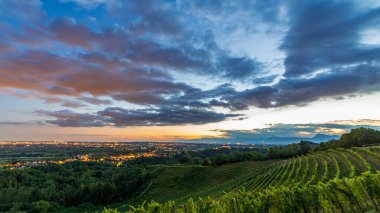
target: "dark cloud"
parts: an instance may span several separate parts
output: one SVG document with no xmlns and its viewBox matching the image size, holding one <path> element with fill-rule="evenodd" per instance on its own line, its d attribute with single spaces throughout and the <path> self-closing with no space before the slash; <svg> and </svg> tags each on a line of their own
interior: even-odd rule
<svg viewBox="0 0 380 213">
<path fill-rule="evenodd" d="M 184 23 L 181 23 L 181 18 L 180 13 L 173 13 L 173 10 L 176 4 L 167 3 L 169 2 L 150 0 L 144 0 L 137 2 L 132 2 L 132 11 L 140 18 L 138 22 L 133 23 L 131 28 L 138 33 L 149 33 L 149 34 L 153 32 L 167 34 L 175 36 L 184 32 Z"/>
<path fill-rule="evenodd" d="M 238 142 L 245 143 L 264 143 L 281 144 L 296 143 L 302 140 L 306 140 L 316 142 L 324 142 L 329 140 L 338 138 L 342 134 L 349 131 L 354 128 L 362 127 L 380 129 L 380 120 L 370 120 L 366 119 L 364 120 L 358 120 L 334 121 L 330 123 L 317 123 L 295 124 L 271 124 L 264 128 L 249 130 L 216 130 L 225 137 L 211 138 L 205 138 L 193 140 L 194 141 L 230 143 L 234 143 Z"/>
<path fill-rule="evenodd" d="M 228 102 L 233 103 L 240 104 L 246 107 L 250 106 L 254 106 L 262 108 L 279 107 L 290 105 L 301 105 L 323 98 L 337 97 L 349 94 L 355 94 L 366 93 L 379 90 L 380 86 L 380 67 L 376 66 L 363 65 L 355 67 L 337 70 L 327 73 L 320 74 L 310 79 L 283 79 L 278 84 L 271 86 L 262 86 L 229 95 L 225 95 L 224 97 Z"/>
<path fill-rule="evenodd" d="M 380 124 L 378 120 L 366 120 L 365 122 L 355 121 L 354 122 L 358 122 L 362 124 L 351 124 L 347 121 L 339 123 L 337 121 L 329 123 L 317 123 L 295 124 L 271 124 L 264 128 L 260 129 L 256 129 L 245 131 L 225 131 L 228 135 L 232 137 L 242 136 L 244 135 L 253 139 L 257 139 L 259 140 L 264 138 L 279 137 L 297 137 L 301 136 L 312 137 L 317 134 L 338 135 L 350 130 L 354 128 L 362 127 L 371 128 L 380 128 L 379 123 Z"/>
<path fill-rule="evenodd" d="M 11 55 L 4 55 L 0 60 L 3 65 L 1 69 L 3 87 L 32 90 L 53 95 L 80 97 L 85 93 L 95 96 L 107 96 L 119 101 L 127 101 L 131 103 L 143 105 L 161 105 L 165 100 L 172 103 L 179 100 L 168 100 L 167 96 L 177 98 L 179 94 L 184 93 L 187 98 L 192 91 L 199 91 L 198 100 L 184 105 L 194 105 L 203 101 L 203 99 L 212 95 L 208 94 L 183 83 L 175 82 L 166 69 L 170 69 L 179 72 L 187 72 L 235 80 L 251 77 L 260 71 L 261 64 L 255 60 L 247 57 L 236 57 L 217 47 L 212 35 L 207 33 L 193 34 L 195 40 L 200 34 L 205 37 L 197 47 L 187 41 L 187 38 L 175 39 L 173 45 L 159 43 L 153 38 L 138 38 L 129 29 L 107 28 L 95 31 L 71 18 L 61 17 L 50 22 L 45 30 L 51 33 L 45 38 L 50 42 L 58 42 L 70 46 L 83 48 L 88 50 L 78 55 L 65 55 L 37 50 L 22 51 Z M 142 16 L 153 14 L 142 12 L 143 8 L 137 8 L 135 12 L 141 12 Z M 162 22 L 170 20 L 155 20 Z M 78 101 L 83 101 L 83 98 L 78 98 Z M 32 34 L 38 37 L 40 34 Z"/>
<path fill-rule="evenodd" d="M 286 52 L 286 57 L 284 63 L 286 70 L 285 77 L 297 77 L 317 71 L 319 69 L 340 67 L 346 65 L 351 65 L 357 63 L 369 62 L 380 59 L 380 47 L 370 47 L 360 44 L 361 35 L 362 31 L 368 28 L 380 28 L 380 8 L 364 11 L 359 9 L 358 2 L 352 1 L 333 1 L 307 1 L 300 3 L 298 2 L 290 8 L 291 26 L 280 47 Z"/>
<path fill-rule="evenodd" d="M 225 95 L 224 97 L 230 104 L 234 105 L 238 109 L 246 109 L 247 107 L 252 105 L 257 107 L 264 108 L 271 107 L 272 96 L 277 93 L 278 90 L 272 87 L 268 86 L 261 86 L 263 87 L 258 87 L 241 92 L 229 94 Z"/>
<path fill-rule="evenodd" d="M 62 17 L 51 22 L 50 27 L 50 31 L 54 34 L 54 38 L 58 40 L 66 43 L 72 45 L 77 45 L 86 48 L 92 48 L 93 45 L 96 45 L 95 42 L 100 39 L 102 35 L 93 32 L 86 27 L 82 25 L 76 23 L 74 19 L 66 17 Z"/>
<path fill-rule="evenodd" d="M 108 108 L 103 111 L 97 113 L 102 116 L 106 117 L 108 121 L 116 126 L 139 126 L 162 125 L 171 125 L 194 124 L 200 124 L 217 122 L 222 121 L 229 117 L 234 117 L 239 115 L 235 114 L 223 114 L 205 110 L 199 109 L 184 109 L 163 108 L 156 110 L 152 109 L 142 110 L 127 110 L 119 108 Z"/>
<path fill-rule="evenodd" d="M 33 123 L 31 122 L 22 122 L 8 121 L 2 121 L 1 123 L 0 121 L 0 125 L 25 125 Z"/>
<path fill-rule="evenodd" d="M 290 105 L 301 105 L 324 98 L 339 98 L 343 96 L 367 93 L 380 90 L 380 48 L 376 46 L 371 46 L 360 44 L 362 31 L 369 28 L 380 27 L 380 8 L 369 10 L 360 10 L 356 2 L 348 1 L 306 1 L 301 3 L 296 3 L 288 5 L 290 20 L 290 28 L 282 43 L 281 48 L 286 52 L 284 77 L 276 84 L 271 86 L 260 86 L 237 93 L 225 95 L 224 99 L 233 104 L 239 104 L 243 109 L 252 106 L 264 108 L 279 107 Z"/>
<path fill-rule="evenodd" d="M 61 106 L 71 108 L 79 108 L 87 106 L 81 102 L 75 101 L 64 101 L 61 105 Z"/>
<path fill-rule="evenodd" d="M 79 100 L 89 103 L 96 105 L 111 105 L 112 103 L 112 101 L 110 100 L 97 98 L 93 97 L 83 96 L 79 98 Z"/>
<path fill-rule="evenodd" d="M 79 60 L 48 54 L 41 52 L 30 52 L 24 54 L 18 55 L 11 58 L 6 57 L 0 58 L 2 65 L 0 69 L 2 77 L 0 81 L 2 87 L 9 88 L 28 89 L 26 90 L 37 91 L 51 95 L 72 96 L 89 103 L 99 103 L 106 104 L 110 101 L 99 101 L 99 99 L 91 99 L 83 97 L 81 94 L 88 93 L 94 96 L 110 96 L 117 100 L 123 100 L 138 104 L 155 104 L 155 101 L 150 100 L 150 96 L 144 97 L 148 94 L 153 95 L 155 100 L 160 100 L 162 95 L 177 94 L 192 87 L 185 84 L 173 82 L 173 79 L 165 73 L 157 70 L 148 69 L 132 68 L 120 70 L 116 69 L 106 69 L 111 67 L 107 63 L 103 68 L 102 64 L 94 63 L 90 63 L 84 64 Z"/>
<path fill-rule="evenodd" d="M 111 107 L 93 114 L 85 113 L 78 113 L 68 110 L 57 111 L 53 112 L 47 111 L 38 111 L 36 113 L 55 118 L 55 120 L 46 120 L 45 122 L 47 123 L 64 127 L 89 127 L 112 126 L 120 127 L 127 126 L 163 126 L 172 125 L 195 124 L 202 124 L 222 121 L 228 118 L 239 116 L 238 114 L 224 114 L 206 110 L 198 109 L 172 108 L 150 109 L 144 109 L 132 110 L 115 107 Z"/>
<path fill-rule="evenodd" d="M 234 79 L 232 80 L 241 79 L 248 78 L 248 79 L 252 78 L 254 74 L 259 73 L 263 66 L 262 64 L 256 61 L 246 57 L 234 58 L 228 57 L 230 58 L 222 59 L 220 65 L 220 69 L 225 70 L 225 77 L 228 79 Z"/>
<path fill-rule="evenodd" d="M 182 37 L 173 39 L 169 38 L 167 42 L 162 43 L 158 42 L 156 38 L 144 38 L 140 39 L 128 28 L 124 29 L 116 28 L 106 28 L 96 32 L 81 24 L 76 22 L 72 19 L 63 17 L 55 20 L 50 25 L 49 29 L 53 34 L 55 39 L 69 45 L 79 46 L 88 49 L 92 51 L 97 50 L 106 52 L 114 57 L 128 59 L 129 64 L 139 65 L 143 65 L 166 69 L 170 68 L 178 72 L 190 72 L 233 80 L 241 80 L 249 77 L 253 77 L 262 70 L 262 64 L 253 58 L 245 57 L 237 57 L 222 49 L 215 43 L 213 35 L 209 31 L 201 32 L 187 32 Z M 153 22 L 160 22 L 163 26 L 165 21 L 169 25 L 173 25 L 173 20 L 159 20 L 148 17 Z M 155 31 L 148 26 L 149 31 L 153 36 Z M 166 45 L 168 41 L 172 45 Z"/>
<path fill-rule="evenodd" d="M 51 96 L 61 96 L 56 99 L 62 101 L 62 106 L 75 107 L 85 106 L 84 102 L 92 104 L 111 104 L 110 101 L 96 101 L 83 98 L 83 94 L 89 94 L 95 98 L 102 96 L 109 97 L 115 100 L 128 102 L 141 105 L 155 105 L 159 107 L 170 103 L 180 107 L 195 106 L 210 108 L 216 100 L 209 104 L 207 98 L 218 98 L 209 91 L 203 91 L 186 84 L 177 82 L 170 75 L 168 70 L 172 71 L 198 74 L 231 80 L 240 80 L 252 77 L 261 71 L 261 64 L 254 59 L 247 57 L 238 57 L 219 47 L 215 41 L 212 31 L 207 29 L 198 31 L 188 28 L 182 19 L 178 19 L 182 14 L 175 12 L 177 8 L 173 3 L 159 3 L 155 1 L 146 1 L 142 4 L 120 2 L 116 4 L 104 2 L 93 3 L 86 1 L 77 1 L 87 9 L 92 9 L 102 5 L 107 6 L 107 12 L 114 11 L 108 15 L 125 18 L 125 26 L 109 26 L 95 30 L 71 17 L 60 17 L 42 22 L 37 20 L 27 26 L 22 26 L 18 28 L 6 27 L 4 38 L 10 45 L 0 48 L 3 53 L 9 52 L 9 46 L 14 49 L 12 54 L 3 54 L 0 58 L 1 88 L 13 88 L 34 91 Z M 33 11 L 40 16 L 44 15 L 40 4 L 35 4 L 27 11 Z M 69 97 L 78 99 L 69 101 L 61 97 Z M 195 95 L 194 90 L 198 94 L 189 101 L 189 97 Z M 226 105 L 221 102 L 217 106 Z M 78 53 L 75 48 L 81 48 Z"/>
<path fill-rule="evenodd" d="M 13 21 L 21 21 L 16 24 L 29 24 L 34 23 L 34 24 L 40 21 L 44 18 L 46 17 L 44 12 L 41 10 L 42 4 L 42 2 L 38 0 L 32 0 L 24 2 L 21 5 L 20 2 L 16 0 L 7 0 L 9 1 L 5 1 L 1 2 L 0 7 L 0 18 L 8 19 L 12 17 L 16 17 L 18 18 Z"/>
<path fill-rule="evenodd" d="M 65 127 L 101 127 L 106 125 L 106 124 L 102 118 L 96 115 L 91 114 L 87 113 L 78 113 L 68 110 L 64 110 L 51 112 L 49 111 L 41 110 L 36 112 L 38 114 L 56 118 L 56 120 L 47 120 L 44 122 L 51 124 L 60 126 Z"/>
</svg>

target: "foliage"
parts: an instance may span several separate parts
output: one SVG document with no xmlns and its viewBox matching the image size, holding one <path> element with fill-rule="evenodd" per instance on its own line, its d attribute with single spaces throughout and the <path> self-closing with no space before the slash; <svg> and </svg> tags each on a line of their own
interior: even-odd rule
<svg viewBox="0 0 380 213">
<path fill-rule="evenodd" d="M 266 149 L 262 148 L 242 147 L 224 147 L 216 149 L 214 148 L 210 148 L 202 150 L 192 151 L 187 151 L 186 154 L 187 154 L 193 158 L 196 157 L 203 158 L 203 159 L 207 157 L 210 158 L 212 158 L 218 155 L 227 155 L 235 153 L 241 153 L 258 152 L 264 154 L 266 153 Z"/>
<path fill-rule="evenodd" d="M 317 150 L 324 150 L 338 148 L 343 148 L 358 147 L 373 144 L 380 144 L 380 131 L 368 128 L 356 128 L 358 129 L 353 129 L 348 133 L 343 134 L 338 140 L 331 140 L 327 142 L 323 142 L 319 144 Z"/>
<path fill-rule="evenodd" d="M 300 155 L 304 155 L 312 151 L 312 149 L 317 145 L 313 143 L 306 141 L 301 141 L 300 143 L 290 144 L 286 146 L 274 147 L 269 149 L 268 158 L 274 159 L 275 158 L 285 158 L 292 157 Z"/>
<path fill-rule="evenodd" d="M 205 166 L 209 166 L 212 165 L 212 161 L 207 157 L 206 157 L 203 162 L 204 167 Z"/>
<path fill-rule="evenodd" d="M 139 190 L 146 180 L 146 176 L 143 170 L 137 167 L 133 168 L 124 168 L 113 166 L 113 164 L 87 163 L 76 162 L 60 165 L 48 165 L 26 169 L 10 170 L 0 170 L 0 211 L 17 211 L 46 212 L 50 209 L 56 209 L 73 206 L 77 206 L 86 203 L 97 205 L 109 204 L 129 197 Z"/>
<path fill-rule="evenodd" d="M 218 155 L 210 159 L 211 160 L 213 165 L 220 165 L 230 163 L 240 162 L 244 161 L 253 160 L 262 160 L 266 159 L 266 156 L 264 154 L 257 152 L 235 152 L 228 154 Z"/>
</svg>

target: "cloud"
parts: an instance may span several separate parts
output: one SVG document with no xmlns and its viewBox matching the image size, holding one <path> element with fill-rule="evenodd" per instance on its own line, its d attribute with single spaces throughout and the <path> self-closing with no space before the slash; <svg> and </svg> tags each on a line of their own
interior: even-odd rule
<svg viewBox="0 0 380 213">
<path fill-rule="evenodd" d="M 380 46 L 361 45 L 361 34 L 363 30 L 380 27 L 380 8 L 362 10 L 354 1 L 307 1 L 288 5 L 290 27 L 282 42 L 280 48 L 287 54 L 284 61 L 285 73 L 278 83 L 270 86 L 259 86 L 239 92 L 225 95 L 223 99 L 232 104 L 238 104 L 244 109 L 253 106 L 263 108 L 279 107 L 291 105 L 302 105 L 325 98 L 341 98 L 350 95 L 355 95 L 368 93 L 380 90 Z"/>
<path fill-rule="evenodd" d="M 86 105 L 80 102 L 76 101 L 64 101 L 62 104 L 63 107 L 74 108 L 78 108 L 85 107 Z"/>
<path fill-rule="evenodd" d="M 31 122 L 22 122 L 8 121 L 2 121 L 1 123 L 0 121 L 0 125 L 22 125 L 31 124 Z"/>
<path fill-rule="evenodd" d="M 158 70 L 134 68 L 132 67 L 128 69 L 124 66 L 124 70 L 107 69 L 96 63 L 90 63 L 84 64 L 80 60 L 57 56 L 40 52 L 29 52 L 29 53 L 18 55 L 9 60 L 9 58 L 0 58 L 2 65 L 0 75 L 1 75 L 0 82 L 2 87 L 23 89 L 53 95 L 78 97 L 79 100 L 87 101 L 90 103 L 99 103 L 99 101 L 90 100 L 82 96 L 86 93 L 96 96 L 107 96 L 112 97 L 116 100 L 123 100 L 138 104 L 155 104 L 154 100 L 150 100 L 150 96 L 144 96 L 147 94 L 153 94 L 156 100 L 160 100 L 162 95 L 175 94 L 188 90 L 192 87 L 182 83 L 173 82 L 172 78 L 166 74 Z M 138 95 L 140 99 L 133 98 Z M 102 103 L 110 103 L 102 101 Z"/>
<path fill-rule="evenodd" d="M 186 36 L 178 38 L 167 37 L 161 42 L 154 37 L 156 32 L 152 31 L 150 36 L 140 38 L 134 34 L 131 23 L 125 28 L 112 26 L 96 30 L 90 28 L 72 18 L 60 17 L 47 22 L 47 26 L 38 26 L 43 29 L 27 28 L 34 42 L 40 44 L 41 49 L 34 46 L 23 31 L 15 29 L 16 36 L 7 36 L 8 42 L 16 46 L 15 51 L 10 54 L 3 54 L 0 58 L 1 65 L 0 70 L 0 87 L 29 90 L 52 96 L 66 96 L 77 99 L 77 108 L 79 102 L 84 101 L 83 94 L 89 94 L 94 97 L 108 97 L 117 101 L 125 101 L 140 105 L 160 105 L 164 102 L 175 102 L 168 97 L 176 98 L 182 94 L 188 94 L 190 90 L 197 90 L 193 87 L 172 78 L 170 74 L 173 71 L 182 73 L 187 72 L 231 80 L 237 80 L 250 77 L 261 71 L 261 63 L 252 58 L 244 57 L 237 57 L 218 47 L 209 33 L 202 33 L 187 32 Z M 174 23 L 167 19 L 158 20 L 154 16 L 163 14 L 168 9 L 149 1 L 150 9 L 135 5 L 129 9 L 144 17 L 144 22 L 161 22 L 159 23 L 149 23 L 149 26 L 158 24 L 157 28 Z M 197 102 L 204 102 L 203 97 L 211 96 L 204 91 Z M 201 39 L 199 45 L 195 46 L 191 43 L 193 39 L 188 38 Z M 74 106 L 66 101 L 63 106 Z M 63 49 L 54 49 L 63 45 Z M 45 48 L 45 46 L 54 47 L 53 49 Z M 174 30 L 168 27 L 167 31 Z M 201 93 L 202 89 L 196 89 Z M 134 27 L 138 26 L 134 23 Z"/>
<path fill-rule="evenodd" d="M 16 0 L 11 0 L 7 1 L 1 2 L 0 7 L 0 17 L 5 17 L 9 18 L 12 17 L 16 17 L 25 24 L 28 23 L 32 22 L 37 23 L 47 16 L 45 16 L 45 14 L 42 9 L 42 2 L 38 0 L 31 0 L 20 4 L 20 2 Z"/>
<path fill-rule="evenodd" d="M 36 112 L 39 114 L 55 118 L 55 120 L 46 120 L 45 122 L 47 123 L 64 127 L 92 127 L 113 126 L 117 127 L 132 126 L 164 126 L 173 125 L 196 124 L 201 124 L 219 122 L 231 117 L 240 116 L 237 114 L 224 114 L 206 110 L 198 109 L 172 108 L 150 109 L 144 109 L 132 110 L 115 107 L 110 107 L 94 114 L 86 113 L 79 113 L 68 110 L 54 111 L 55 112 L 41 110 Z"/>
<path fill-rule="evenodd" d="M 177 72 L 192 72 L 198 74 L 206 75 L 233 80 L 240 80 L 253 76 L 262 70 L 262 64 L 253 58 L 245 57 L 237 57 L 222 49 L 215 43 L 213 35 L 209 31 L 195 33 L 193 32 L 188 32 L 179 38 L 173 39 L 169 37 L 164 38 L 164 43 L 157 42 L 153 36 L 156 32 L 148 26 L 146 26 L 151 35 L 147 38 L 141 39 L 132 32 L 137 25 L 133 23 L 133 29 L 127 28 L 106 28 L 96 32 L 70 18 L 63 17 L 53 21 L 50 25 L 49 28 L 56 40 L 68 45 L 78 46 L 93 51 L 98 51 L 105 52 L 109 55 L 118 59 L 127 59 L 129 63 L 135 66 L 140 65 L 150 66 L 159 69 L 171 69 Z M 160 20 L 151 17 L 153 13 L 149 13 L 147 19 L 154 23 L 159 22 L 158 26 L 165 25 L 173 25 L 173 21 L 168 19 Z M 160 16 L 164 17 L 168 16 L 159 12 Z M 200 43 L 195 48 L 193 42 Z M 196 41 L 188 38 L 194 38 Z M 167 45 L 168 41 L 171 45 Z"/>
<path fill-rule="evenodd" d="M 113 0 L 59 0 L 64 3 L 71 2 L 76 3 L 76 4 L 81 6 L 87 9 L 94 9 L 102 5 L 104 5 L 108 3 L 113 2 Z"/>
<path fill-rule="evenodd" d="M 101 39 L 101 35 L 93 32 L 83 25 L 77 24 L 75 20 L 71 18 L 66 17 L 62 17 L 54 20 L 50 24 L 49 29 L 53 34 L 55 39 L 66 43 L 70 45 L 77 45 L 86 48 L 91 48 L 97 40 Z"/>
<path fill-rule="evenodd" d="M 243 143 L 267 143 L 280 144 L 295 143 L 301 140 L 307 140 L 317 142 L 324 142 L 328 140 L 337 138 L 342 134 L 348 132 L 352 129 L 362 127 L 380 129 L 380 121 L 378 120 L 362 119 L 364 120 L 350 120 L 334 121 L 327 123 L 317 123 L 295 124 L 268 124 L 265 128 L 248 130 L 214 130 L 219 132 L 219 136 L 214 138 L 203 138 L 194 140 L 194 141 L 230 143 L 242 142 Z"/>
<path fill-rule="evenodd" d="M 258 27 L 258 23 L 269 23 L 272 29 L 276 27 L 279 23 L 284 22 L 285 17 L 282 11 L 284 5 L 284 1 L 275 0 L 259 1 L 251 1 L 247 0 L 235 1 L 209 1 L 198 0 L 189 2 L 181 1 L 182 5 L 180 6 L 187 6 L 186 9 L 198 15 L 200 19 L 208 20 L 214 24 L 219 24 L 223 25 L 225 31 L 229 31 L 239 29 L 244 29 L 250 32 L 256 31 Z"/>
<path fill-rule="evenodd" d="M 238 116 L 237 114 L 223 114 L 205 110 L 199 109 L 193 108 L 195 109 L 162 108 L 158 110 L 151 109 L 143 110 L 127 110 L 119 108 L 108 108 L 103 111 L 97 112 L 102 116 L 106 117 L 108 122 L 109 121 L 116 126 L 145 126 L 156 125 L 160 126 L 171 125 L 194 124 L 201 124 L 217 122 L 225 120 L 226 118 Z"/>
<path fill-rule="evenodd" d="M 56 111 L 52 112 L 43 110 L 40 110 L 35 113 L 42 115 L 48 116 L 56 118 L 56 120 L 47 120 L 44 122 L 51 124 L 60 126 L 65 127 L 102 127 L 106 125 L 102 119 L 102 118 L 95 115 L 93 115 L 89 113 L 78 113 L 68 110 L 64 110 Z"/>
<path fill-rule="evenodd" d="M 79 100 L 89 103 L 96 105 L 111 105 L 112 103 L 112 101 L 110 100 L 97 98 L 93 97 L 86 96 L 83 96 L 79 97 Z"/>
<path fill-rule="evenodd" d="M 320 69 L 329 68 L 338 69 L 346 65 L 350 65 L 358 63 L 366 63 L 378 60 L 380 55 L 380 47 L 369 47 L 364 45 L 360 45 L 360 33 L 366 29 L 380 27 L 380 8 L 377 8 L 364 11 L 359 9 L 356 1 L 307 1 L 290 7 L 291 25 L 289 30 L 283 41 L 281 47 L 287 54 L 286 58 L 284 62 L 286 70 L 285 77 L 297 77 L 314 72 Z"/>
<path fill-rule="evenodd" d="M 247 79 L 254 77 L 251 75 L 258 73 L 260 73 L 260 70 L 264 67 L 261 63 L 246 57 L 234 58 L 229 57 L 225 59 L 222 59 L 220 65 L 220 69 L 225 70 L 225 72 L 224 76 L 228 79 L 234 79 L 232 80 L 240 79 L 249 78 Z"/>
<path fill-rule="evenodd" d="M 324 98 L 330 98 L 342 96 L 350 94 L 356 95 L 362 93 L 368 93 L 374 91 L 378 91 L 380 87 L 380 67 L 367 65 L 363 65 L 339 70 L 335 70 L 330 73 L 326 73 L 320 74 L 310 79 L 282 79 L 279 83 L 272 86 L 262 86 L 240 92 L 233 93 L 230 95 L 225 95 L 224 99 L 233 104 L 239 104 L 246 108 L 249 106 L 254 106 L 262 108 L 281 107 L 291 105 L 301 105 Z"/>
<path fill-rule="evenodd" d="M 182 23 L 181 14 L 173 12 L 175 5 L 167 2 L 158 1 L 150 0 L 144 0 L 137 2 L 132 2 L 132 12 L 140 18 L 138 22 L 136 22 L 131 25 L 131 29 L 137 33 L 152 33 L 152 32 L 175 36 L 179 34 L 184 33 L 184 23 Z"/>
</svg>

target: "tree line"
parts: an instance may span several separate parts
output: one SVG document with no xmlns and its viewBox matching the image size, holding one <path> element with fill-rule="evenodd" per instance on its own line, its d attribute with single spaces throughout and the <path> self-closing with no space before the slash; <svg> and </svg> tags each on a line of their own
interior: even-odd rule
<svg viewBox="0 0 380 213">
<path fill-rule="evenodd" d="M 205 157 L 203 161 L 203 165 L 207 166 L 212 165 L 220 165 L 224 164 L 244 161 L 249 160 L 260 160 L 279 159 L 299 156 L 308 154 L 309 153 L 317 151 L 321 151 L 329 149 L 343 148 L 358 147 L 374 144 L 380 144 L 380 131 L 368 128 L 356 128 L 358 129 L 353 129 L 348 133 L 343 134 L 338 140 L 331 140 L 327 142 L 323 142 L 318 144 L 308 141 L 301 141 L 298 143 L 290 144 L 283 146 L 273 146 L 266 150 L 264 149 L 260 149 L 253 151 L 240 152 L 239 150 L 231 151 L 231 150 L 227 153 L 213 155 L 212 157 Z"/>
<path fill-rule="evenodd" d="M 317 148 L 316 147 L 316 151 L 323 150 L 339 148 L 343 148 L 358 147 L 369 145 L 379 145 L 380 143 L 380 131 L 374 129 L 368 128 L 355 128 L 357 129 L 353 129 L 348 133 L 343 134 L 338 140 L 331 140 L 327 142 L 321 142 Z"/>
</svg>

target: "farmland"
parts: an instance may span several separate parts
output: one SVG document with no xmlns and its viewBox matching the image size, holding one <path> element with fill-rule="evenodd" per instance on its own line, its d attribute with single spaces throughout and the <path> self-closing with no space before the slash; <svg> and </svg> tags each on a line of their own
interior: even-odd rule
<svg viewBox="0 0 380 213">
<path fill-rule="evenodd" d="M 380 172 L 380 146 L 354 148 L 347 149 L 340 148 L 316 152 L 306 155 L 283 160 L 254 161 L 229 164 L 216 167 L 188 166 L 165 166 L 155 168 L 151 185 L 140 199 L 148 202 L 131 210 L 125 206 L 119 206 L 118 211 L 143 212 L 155 212 L 159 211 L 166 212 L 233 212 L 289 212 L 306 211 L 317 212 L 334 210 L 352 212 L 377 210 L 380 203 L 379 197 Z"/>
<path fill-rule="evenodd" d="M 160 202 L 168 200 L 172 200 L 181 203 L 190 198 L 205 197 L 219 197 L 225 192 L 236 192 L 242 189 L 255 192 L 261 191 L 269 187 L 273 187 L 305 185 L 311 185 L 328 182 L 333 179 L 337 179 L 354 177 L 366 172 L 374 172 L 380 169 L 380 147 L 365 147 L 361 148 L 342 149 L 322 151 L 289 159 L 281 160 L 257 161 L 244 162 L 224 165 L 217 167 L 191 166 L 165 166 L 156 168 L 153 174 L 152 185 L 142 198 L 149 201 L 153 200 Z"/>
</svg>

